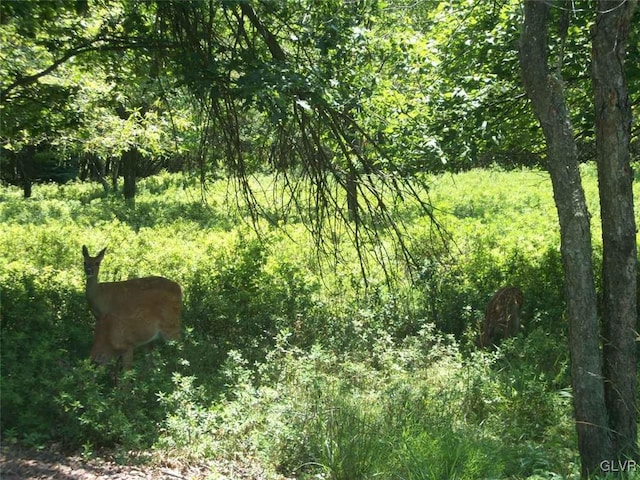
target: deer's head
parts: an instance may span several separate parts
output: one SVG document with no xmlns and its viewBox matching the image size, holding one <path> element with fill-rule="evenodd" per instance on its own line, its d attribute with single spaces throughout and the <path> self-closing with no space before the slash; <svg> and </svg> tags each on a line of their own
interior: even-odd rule
<svg viewBox="0 0 640 480">
<path fill-rule="evenodd" d="M 106 247 L 101 250 L 95 257 L 91 257 L 88 252 L 87 247 L 83 245 L 82 250 L 83 255 L 84 259 L 84 270 L 87 277 L 97 277 L 99 272 L 100 264 L 104 257 L 106 251 Z"/>
</svg>

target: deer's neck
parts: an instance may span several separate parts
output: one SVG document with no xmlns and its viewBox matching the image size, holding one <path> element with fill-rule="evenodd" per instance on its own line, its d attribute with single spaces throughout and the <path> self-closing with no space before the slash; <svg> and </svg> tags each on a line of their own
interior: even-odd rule
<svg viewBox="0 0 640 480">
<path fill-rule="evenodd" d="M 97 294 L 98 286 L 98 282 L 97 275 L 93 275 L 91 276 L 87 276 L 86 279 L 86 293 L 87 297 L 91 297 Z"/>
<path fill-rule="evenodd" d="M 101 316 L 101 312 L 99 296 L 99 286 L 97 278 L 97 275 L 95 275 L 86 277 L 86 297 L 93 315 L 97 320 Z"/>
<path fill-rule="evenodd" d="M 94 290 L 98 287 L 98 276 L 96 275 L 87 275 L 87 291 Z"/>
</svg>

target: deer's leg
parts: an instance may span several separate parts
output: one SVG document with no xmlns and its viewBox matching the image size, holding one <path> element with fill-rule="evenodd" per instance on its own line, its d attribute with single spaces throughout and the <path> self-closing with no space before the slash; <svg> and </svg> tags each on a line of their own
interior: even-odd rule
<svg viewBox="0 0 640 480">
<path fill-rule="evenodd" d="M 130 347 L 122 354 L 123 368 L 125 371 L 130 369 L 132 364 L 133 358 L 133 349 L 134 348 Z"/>
</svg>

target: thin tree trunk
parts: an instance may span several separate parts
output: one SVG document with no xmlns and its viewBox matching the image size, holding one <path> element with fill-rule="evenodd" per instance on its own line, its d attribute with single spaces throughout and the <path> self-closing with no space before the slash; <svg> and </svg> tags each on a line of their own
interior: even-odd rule
<svg viewBox="0 0 640 480">
<path fill-rule="evenodd" d="M 603 239 L 604 347 L 605 398 L 609 417 L 614 454 L 618 458 L 637 458 L 637 416 L 636 395 L 637 373 L 637 253 L 632 184 L 633 176 L 630 166 L 630 136 L 632 116 L 624 69 L 628 29 L 636 5 L 636 1 L 600 0 L 596 22 L 592 29 L 593 58 L 592 67 L 595 106 L 596 144 Z"/>
<path fill-rule="evenodd" d="M 357 173 L 354 166 L 350 164 L 348 168 L 346 184 L 346 188 L 348 212 L 348 217 L 350 221 L 354 222 L 358 222 L 359 218 L 357 187 Z"/>
<path fill-rule="evenodd" d="M 118 192 L 118 180 L 119 172 L 120 168 L 121 158 L 116 159 L 115 157 L 112 157 L 109 162 L 109 167 L 110 174 L 111 180 L 112 190 L 116 195 Z"/>
<path fill-rule="evenodd" d="M 597 472 L 601 461 L 611 459 L 611 444 L 608 433 L 608 421 L 605 405 L 594 278 L 591 256 L 590 222 L 578 167 L 577 150 L 569 114 L 565 104 L 562 80 L 549 70 L 547 42 L 549 13 L 550 7 L 547 2 L 536 0 L 525 0 L 524 5 L 525 17 L 521 39 L 520 60 L 523 83 L 544 133 L 547 146 L 547 159 L 561 231 L 561 249 L 565 279 L 565 297 L 567 305 L 574 411 L 583 476 Z"/>
<path fill-rule="evenodd" d="M 28 145 L 21 150 L 17 155 L 17 162 L 21 185 L 22 185 L 24 198 L 30 198 L 32 194 L 32 188 L 33 176 L 35 169 L 35 161 L 36 147 L 32 145 Z"/>
<path fill-rule="evenodd" d="M 92 166 L 99 181 L 103 187 L 105 194 L 108 194 L 110 190 L 109 184 L 106 179 L 106 168 L 104 160 L 103 160 L 97 156 L 93 155 L 88 158 L 88 163 Z"/>
<path fill-rule="evenodd" d="M 138 161 L 140 156 L 140 152 L 137 148 L 133 147 L 122 154 L 123 188 L 123 194 L 126 201 L 132 206 L 134 205 L 136 192 L 136 177 Z"/>
</svg>

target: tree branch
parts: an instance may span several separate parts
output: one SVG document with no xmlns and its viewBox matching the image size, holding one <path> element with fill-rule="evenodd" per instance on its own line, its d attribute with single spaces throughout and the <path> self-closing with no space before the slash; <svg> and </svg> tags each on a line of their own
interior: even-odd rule
<svg viewBox="0 0 640 480">
<path fill-rule="evenodd" d="M 286 56 L 279 44 L 276 38 L 264 25 L 260 20 L 251 6 L 247 3 L 240 3 L 241 11 L 249 20 L 264 40 L 273 58 L 279 62 L 283 62 L 286 60 Z"/>
<path fill-rule="evenodd" d="M 96 38 L 69 50 L 44 69 L 32 75 L 22 76 L 18 74 L 16 79 L 6 87 L 0 91 L 0 103 L 6 102 L 10 98 L 9 94 L 18 87 L 26 87 L 36 82 L 41 78 L 53 72 L 69 60 L 77 56 L 92 52 L 120 51 L 137 49 L 168 48 L 176 45 L 167 43 L 131 41 L 131 39 L 114 39 Z"/>
</svg>

